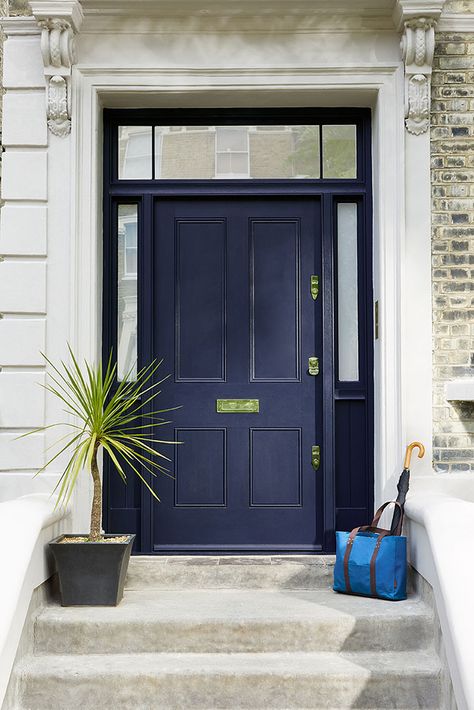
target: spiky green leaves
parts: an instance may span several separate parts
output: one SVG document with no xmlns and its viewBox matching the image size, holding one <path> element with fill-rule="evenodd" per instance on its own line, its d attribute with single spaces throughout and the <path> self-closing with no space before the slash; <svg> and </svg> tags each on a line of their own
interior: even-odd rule
<svg viewBox="0 0 474 710">
<path fill-rule="evenodd" d="M 82 368 L 68 345 L 71 365 L 61 361 L 61 367 L 56 366 L 47 356 L 43 356 L 50 367 L 49 376 L 45 389 L 59 399 L 71 421 L 57 423 L 31 431 L 23 436 L 55 427 L 66 427 L 67 433 L 57 442 L 59 449 L 36 474 L 41 473 L 66 451 L 70 457 L 54 491 L 58 493 L 57 505 L 69 503 L 80 472 L 85 469 L 90 473 L 93 454 L 101 447 L 107 452 L 116 471 L 123 481 L 127 482 L 127 470 L 132 470 L 158 501 L 159 499 L 149 482 L 146 473 L 155 476 L 159 473 L 170 475 L 165 463 L 171 460 L 157 449 L 158 445 L 178 443 L 157 439 L 154 435 L 155 428 L 169 423 L 161 415 L 174 409 L 155 409 L 155 400 L 161 391 L 159 387 L 167 377 L 159 379 L 157 373 L 162 361 L 154 361 L 139 371 L 133 380 L 126 377 L 123 381 L 116 383 L 116 367 L 110 355 L 105 371 L 100 363 L 94 367 L 85 361 Z"/>
</svg>

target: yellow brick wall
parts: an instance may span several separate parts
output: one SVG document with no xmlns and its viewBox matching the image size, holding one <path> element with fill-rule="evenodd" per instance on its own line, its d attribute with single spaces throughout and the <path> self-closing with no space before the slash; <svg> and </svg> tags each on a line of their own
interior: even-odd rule
<svg viewBox="0 0 474 710">
<path fill-rule="evenodd" d="M 433 413 L 434 435 L 434 463 L 436 471 L 449 472 L 474 470 L 474 407 L 471 403 L 447 402 L 445 395 L 445 383 L 450 380 L 474 375 L 474 34 L 444 33 L 437 36 L 432 82 L 432 118 L 431 141 L 432 171 L 432 244 L 433 328 L 433 376 L 434 392 Z M 474 2 L 470 0 L 448 0 L 446 10 L 450 12 L 474 12 Z"/>
</svg>

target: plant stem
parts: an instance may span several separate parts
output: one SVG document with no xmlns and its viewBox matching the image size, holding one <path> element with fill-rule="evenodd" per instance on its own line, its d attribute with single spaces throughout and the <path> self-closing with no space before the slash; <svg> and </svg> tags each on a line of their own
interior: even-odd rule
<svg viewBox="0 0 474 710">
<path fill-rule="evenodd" d="M 101 540 L 102 536 L 101 532 L 102 528 L 102 485 L 97 460 L 97 454 L 99 446 L 97 443 L 94 447 L 91 463 L 91 473 L 93 480 L 93 496 L 91 512 L 90 532 L 89 539 L 93 542 L 97 542 Z"/>
</svg>

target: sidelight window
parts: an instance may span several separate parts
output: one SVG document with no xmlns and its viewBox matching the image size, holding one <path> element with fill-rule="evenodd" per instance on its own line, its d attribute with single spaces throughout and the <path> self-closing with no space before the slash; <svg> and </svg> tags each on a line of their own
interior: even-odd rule
<svg viewBox="0 0 474 710">
<path fill-rule="evenodd" d="M 119 381 L 127 378 L 132 379 L 136 376 L 137 342 L 137 271 L 138 262 L 137 258 L 138 244 L 137 236 L 138 218 L 138 204 L 119 204 L 117 208 L 117 330 L 117 374 Z"/>
<path fill-rule="evenodd" d="M 339 202 L 337 206 L 337 241 L 336 245 L 337 257 L 337 322 L 338 344 L 338 381 L 343 382 L 354 382 L 359 380 L 359 328 L 358 305 L 358 213 L 357 203 L 349 202 Z"/>
</svg>

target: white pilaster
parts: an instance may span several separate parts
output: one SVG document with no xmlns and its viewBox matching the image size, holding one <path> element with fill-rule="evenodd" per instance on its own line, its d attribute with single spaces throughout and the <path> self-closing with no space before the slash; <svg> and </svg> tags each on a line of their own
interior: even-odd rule
<svg viewBox="0 0 474 710">
<path fill-rule="evenodd" d="M 406 444 L 413 440 L 421 440 L 425 445 L 427 453 L 423 459 L 416 462 L 416 474 L 428 474 L 432 472 L 432 322 L 431 287 L 431 206 L 430 183 L 430 86 L 436 26 L 445 0 L 397 0 L 394 17 L 401 36 L 401 56 L 404 64 L 405 84 L 405 227 L 401 253 L 401 332 L 402 384 L 402 428 Z"/>
</svg>

